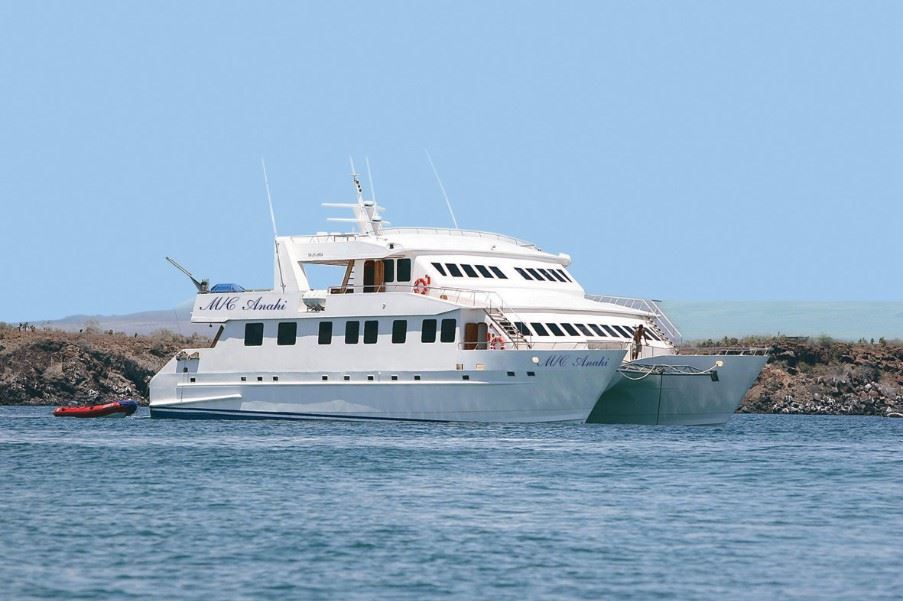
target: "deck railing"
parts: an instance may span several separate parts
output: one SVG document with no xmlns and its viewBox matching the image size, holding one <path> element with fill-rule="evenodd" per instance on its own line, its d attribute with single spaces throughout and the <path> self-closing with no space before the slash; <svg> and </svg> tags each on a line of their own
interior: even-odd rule
<svg viewBox="0 0 903 601">
<path fill-rule="evenodd" d="M 655 300 L 649 299 L 622 297 L 601 295 L 586 295 L 587 299 L 598 302 L 613 304 L 647 312 L 653 315 L 654 323 L 662 333 L 668 337 L 672 344 L 677 345 L 681 343 L 682 336 L 679 330 L 661 309 Z"/>
</svg>

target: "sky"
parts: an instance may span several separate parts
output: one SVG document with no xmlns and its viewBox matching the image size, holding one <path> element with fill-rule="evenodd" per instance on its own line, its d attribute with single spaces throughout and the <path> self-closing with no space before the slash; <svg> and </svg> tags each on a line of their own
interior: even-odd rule
<svg viewBox="0 0 903 601">
<path fill-rule="evenodd" d="M 272 286 L 272 232 L 259 161 L 266 159 L 280 235 L 342 229 L 348 224 L 328 224 L 321 202 L 352 201 L 348 156 L 370 161 L 377 196 L 393 226 L 452 226 L 424 150 L 430 151 L 462 228 L 503 232 L 573 256 L 571 270 L 589 292 L 690 300 L 903 300 L 899 243 L 903 213 L 903 3 L 870 1 L 640 2 L 517 2 L 441 0 L 426 2 L 0 2 L 0 321 L 53 319 L 72 314 L 117 314 L 172 307 L 192 297 L 195 288 L 163 259 L 172 255 L 200 276 L 256 287 Z"/>
</svg>

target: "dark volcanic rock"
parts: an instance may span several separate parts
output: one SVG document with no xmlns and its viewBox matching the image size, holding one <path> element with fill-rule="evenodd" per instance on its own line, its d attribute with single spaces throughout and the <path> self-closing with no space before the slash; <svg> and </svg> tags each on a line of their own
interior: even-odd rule
<svg viewBox="0 0 903 601">
<path fill-rule="evenodd" d="M 201 337 L 186 338 L 165 331 L 151 336 L 127 336 L 120 334 L 95 332 L 69 333 L 53 330 L 22 331 L 8 326 L 0 326 L 0 404 L 58 404 L 105 401 L 132 397 L 146 403 L 149 379 L 181 348 L 208 346 L 209 340 Z"/>
</svg>

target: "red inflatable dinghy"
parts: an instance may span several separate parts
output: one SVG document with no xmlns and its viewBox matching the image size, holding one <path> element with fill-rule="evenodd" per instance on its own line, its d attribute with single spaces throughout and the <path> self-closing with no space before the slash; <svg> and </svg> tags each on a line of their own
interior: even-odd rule
<svg viewBox="0 0 903 601">
<path fill-rule="evenodd" d="M 136 401 L 129 399 L 130 400 L 116 401 L 103 404 L 75 407 L 60 407 L 53 411 L 53 415 L 59 417 L 78 417 L 82 418 L 103 417 L 125 417 L 134 413 L 137 409 L 138 405 Z"/>
</svg>

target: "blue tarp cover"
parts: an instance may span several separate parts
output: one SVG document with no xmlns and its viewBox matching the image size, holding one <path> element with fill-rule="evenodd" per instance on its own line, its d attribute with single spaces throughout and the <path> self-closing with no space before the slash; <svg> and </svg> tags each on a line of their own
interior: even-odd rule
<svg viewBox="0 0 903 601">
<path fill-rule="evenodd" d="M 237 284 L 231 283 L 219 283 L 221 284 L 216 284 L 209 290 L 214 293 L 231 292 L 242 292 L 246 290 L 243 287 Z"/>
</svg>

